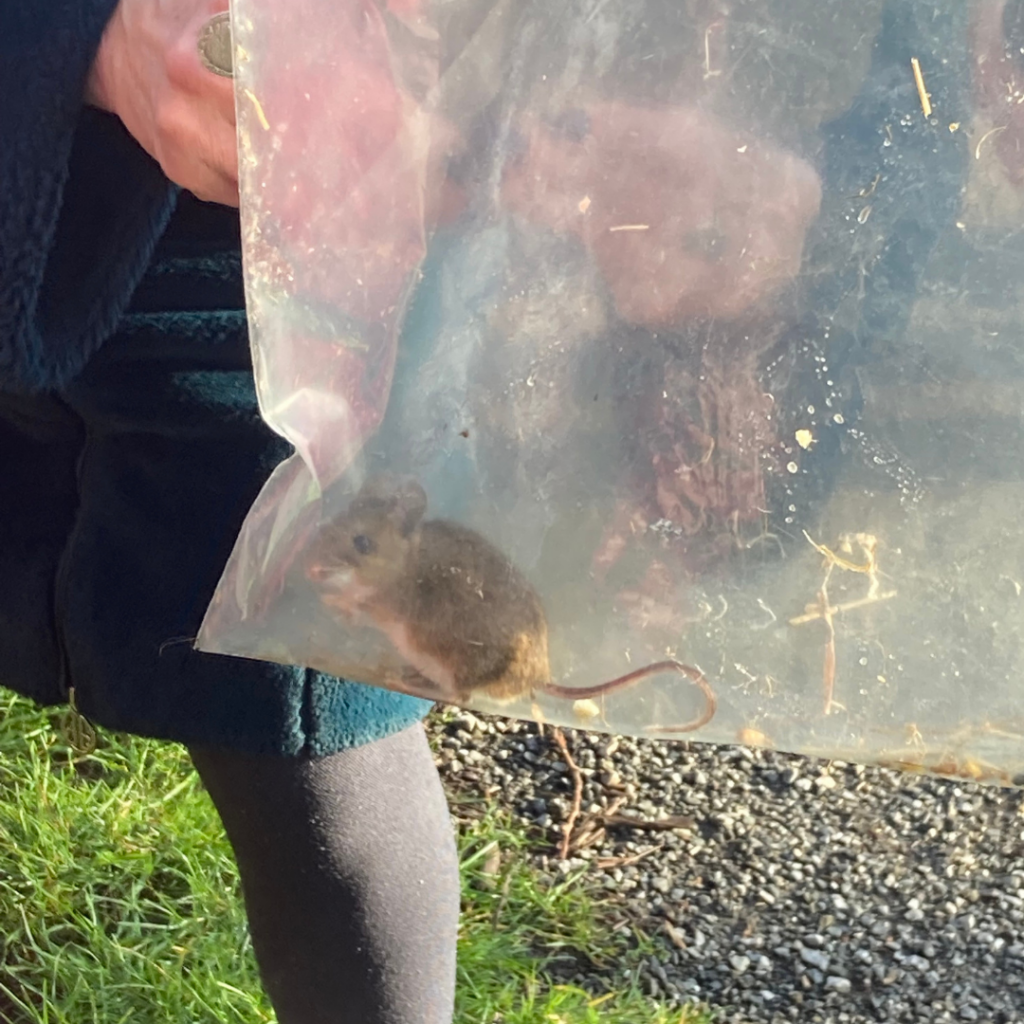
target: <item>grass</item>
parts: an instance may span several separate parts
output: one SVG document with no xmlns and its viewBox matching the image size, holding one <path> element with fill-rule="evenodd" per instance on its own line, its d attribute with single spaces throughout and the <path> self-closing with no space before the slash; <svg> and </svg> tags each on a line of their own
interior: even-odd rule
<svg viewBox="0 0 1024 1024">
<path fill-rule="evenodd" d="M 600 912 L 600 905 L 578 878 L 552 884 L 545 882 L 524 856 L 528 840 L 499 816 L 491 814 L 461 832 L 463 895 L 463 912 L 458 981 L 458 1024 L 489 1024 L 493 1021 L 515 1024 L 705 1024 L 709 1017 L 693 1012 L 683 1013 L 656 1006 L 638 991 L 634 976 L 619 989 L 596 995 L 552 981 L 552 976 L 575 974 L 578 964 L 589 961 L 619 978 L 635 973 L 637 961 L 651 952 L 649 940 L 614 931 Z M 493 863 L 500 851 L 502 865 Z"/>
<path fill-rule="evenodd" d="M 0 693 L 0 1020 L 7 1024 L 262 1024 L 275 1019 L 260 986 L 247 934 L 233 859 L 215 812 L 180 746 L 106 735 L 97 753 L 75 763 L 50 726 L 50 716 L 16 697 Z M 612 930 L 580 879 L 549 883 L 526 861 L 527 839 L 498 814 L 488 811 L 459 830 L 464 886 L 456 1024 L 703 1024 L 706 1015 L 658 1007 L 640 993 L 627 976 L 647 950 L 644 941 Z M 552 979 L 571 975 L 564 965 L 588 960 L 613 966 L 623 988 L 596 996 Z"/>
</svg>

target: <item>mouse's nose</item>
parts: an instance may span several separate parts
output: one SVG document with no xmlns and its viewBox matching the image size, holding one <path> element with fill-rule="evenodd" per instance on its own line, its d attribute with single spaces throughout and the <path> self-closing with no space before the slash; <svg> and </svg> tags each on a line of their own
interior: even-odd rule
<svg viewBox="0 0 1024 1024">
<path fill-rule="evenodd" d="M 328 569 L 323 565 L 317 562 L 313 562 L 306 566 L 306 577 L 313 581 L 318 582 L 322 581 L 327 577 L 329 573 Z"/>
</svg>

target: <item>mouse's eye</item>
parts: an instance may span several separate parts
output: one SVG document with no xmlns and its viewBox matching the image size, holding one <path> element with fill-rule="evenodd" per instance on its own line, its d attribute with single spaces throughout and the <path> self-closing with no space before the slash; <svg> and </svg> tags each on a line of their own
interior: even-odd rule
<svg viewBox="0 0 1024 1024">
<path fill-rule="evenodd" d="M 365 555 L 371 553 L 375 547 L 374 543 L 368 536 L 360 534 L 353 537 L 353 545 L 358 553 Z"/>
</svg>

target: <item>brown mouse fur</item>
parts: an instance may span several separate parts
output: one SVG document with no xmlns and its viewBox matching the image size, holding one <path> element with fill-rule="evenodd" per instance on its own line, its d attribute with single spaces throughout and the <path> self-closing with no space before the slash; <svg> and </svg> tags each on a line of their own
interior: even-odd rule
<svg viewBox="0 0 1024 1024">
<path fill-rule="evenodd" d="M 512 701 L 550 683 L 547 624 L 539 597 L 517 568 L 497 548 L 475 531 L 445 519 L 422 520 L 428 502 L 422 488 L 412 481 L 395 485 L 375 477 L 358 493 L 347 510 L 322 529 L 311 555 L 307 573 L 320 589 L 326 604 L 346 614 L 362 614 L 389 637 L 408 663 L 441 691 L 442 699 L 458 703 L 481 691 L 496 701 Z"/>
<path fill-rule="evenodd" d="M 382 476 L 369 479 L 346 510 L 322 528 L 310 552 L 306 570 L 325 604 L 348 618 L 362 616 L 384 633 L 415 673 L 417 682 L 433 684 L 442 700 L 461 704 L 481 692 L 494 701 L 507 702 L 541 691 L 560 698 L 575 700 L 609 693 L 661 672 L 675 671 L 687 676 L 705 695 L 705 711 L 691 723 L 658 728 L 662 732 L 689 732 L 707 723 L 717 710 L 714 695 L 700 670 L 675 661 L 663 661 L 637 669 L 614 680 L 586 687 L 566 687 L 551 683 L 546 615 L 536 591 L 507 557 L 480 534 L 455 522 L 423 519 L 428 500 L 420 484 Z"/>
</svg>

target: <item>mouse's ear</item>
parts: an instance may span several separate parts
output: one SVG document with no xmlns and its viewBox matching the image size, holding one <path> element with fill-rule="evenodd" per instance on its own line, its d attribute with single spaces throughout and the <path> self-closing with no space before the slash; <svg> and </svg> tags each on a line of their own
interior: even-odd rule
<svg viewBox="0 0 1024 1024">
<path fill-rule="evenodd" d="M 427 497 L 421 485 L 412 478 L 401 478 L 391 472 L 381 472 L 367 478 L 349 506 L 349 512 L 357 514 L 383 515 L 396 527 L 403 536 L 407 536 L 414 530 L 427 508 Z"/>
<path fill-rule="evenodd" d="M 403 536 L 408 536 L 415 528 L 426 511 L 427 505 L 427 496 L 421 485 L 414 480 L 404 480 L 396 488 L 392 497 L 395 503 L 393 514 Z"/>
<path fill-rule="evenodd" d="M 374 473 L 366 478 L 353 500 L 367 503 L 391 503 L 400 488 L 400 482 L 395 474 L 385 471 Z"/>
</svg>

